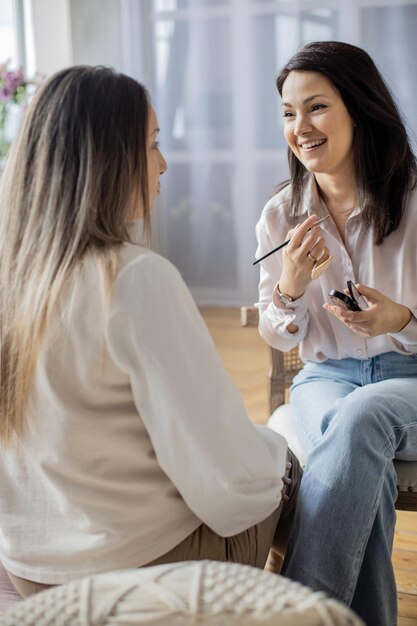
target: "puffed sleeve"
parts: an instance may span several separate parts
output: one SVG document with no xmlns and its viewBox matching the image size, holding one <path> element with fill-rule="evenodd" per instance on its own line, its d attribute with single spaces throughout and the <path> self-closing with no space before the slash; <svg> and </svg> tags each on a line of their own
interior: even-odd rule
<svg viewBox="0 0 417 626">
<path fill-rule="evenodd" d="M 269 430 L 262 435 L 263 428 L 255 428 L 248 417 L 240 395 L 221 362 L 205 324 L 180 274 L 170 262 L 156 254 L 148 252 L 131 261 L 122 271 L 117 280 L 114 292 L 114 304 L 108 330 L 108 341 L 112 356 L 119 367 L 129 375 L 135 404 L 150 436 L 159 464 L 172 481 L 191 510 L 214 531 L 223 536 L 236 534 L 268 517 L 280 502 L 287 447 L 285 439 Z"/>
</svg>

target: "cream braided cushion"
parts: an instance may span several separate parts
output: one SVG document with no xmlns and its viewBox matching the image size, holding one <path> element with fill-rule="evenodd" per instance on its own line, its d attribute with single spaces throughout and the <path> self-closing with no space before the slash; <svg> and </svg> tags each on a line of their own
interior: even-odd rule
<svg viewBox="0 0 417 626">
<path fill-rule="evenodd" d="M 213 561 L 192 561 L 156 566 L 141 569 L 118 571 L 86 578 L 47 590 L 20 602 L 0 617 L 0 626 L 133 626 L 138 625 L 167 626 L 201 625 L 208 626 L 364 626 L 363 622 L 344 606 L 320 593 L 315 593 L 302 585 L 268 572 L 239 564 Z"/>
</svg>

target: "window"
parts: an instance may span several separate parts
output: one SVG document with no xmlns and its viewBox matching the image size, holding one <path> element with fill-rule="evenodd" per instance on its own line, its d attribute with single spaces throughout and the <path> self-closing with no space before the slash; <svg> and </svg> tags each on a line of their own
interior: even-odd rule
<svg viewBox="0 0 417 626">
<path fill-rule="evenodd" d="M 163 178 L 160 204 L 155 214 L 158 250 L 177 265 L 200 305 L 239 305 L 256 301 L 258 273 L 252 266 L 256 247 L 254 231 L 262 208 L 277 183 L 288 177 L 286 145 L 282 136 L 282 121 L 275 81 L 278 70 L 302 43 L 320 39 L 343 40 L 363 47 L 371 54 L 390 85 L 410 125 L 411 134 L 417 130 L 417 95 L 413 78 L 416 72 L 417 0 L 341 0 L 143 0 L 141 17 L 136 23 L 136 40 L 130 32 L 131 41 L 149 41 L 140 58 L 147 61 L 135 75 L 149 87 L 161 127 L 161 146 L 168 163 L 168 170 Z M 123 0 L 125 7 L 136 6 L 136 0 Z M 131 62 L 139 56 L 135 48 L 131 55 Z M 134 14 L 128 23 L 133 28 Z"/>
<path fill-rule="evenodd" d="M 18 39 L 16 35 L 15 20 L 14 12 L 15 4 L 14 0 L 0 0 L 0 64 L 10 59 L 11 66 L 15 67 L 19 67 L 20 57 L 18 47 Z"/>
<path fill-rule="evenodd" d="M 31 5 L 31 0 L 0 0 L 0 64 L 9 61 L 10 68 L 15 69 L 19 67 L 24 68 L 26 75 L 32 76 L 35 72 L 35 61 Z"/>
</svg>

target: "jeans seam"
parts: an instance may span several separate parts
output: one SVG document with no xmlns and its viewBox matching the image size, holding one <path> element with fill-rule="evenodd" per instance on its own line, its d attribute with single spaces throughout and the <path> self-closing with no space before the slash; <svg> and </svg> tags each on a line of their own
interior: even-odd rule
<svg viewBox="0 0 417 626">
<path fill-rule="evenodd" d="M 358 568 L 360 569 L 363 557 L 376 516 L 380 501 L 380 497 L 375 499 L 374 505 L 371 510 L 368 523 L 365 529 L 367 531 L 362 534 L 362 540 L 356 551 L 355 558 L 358 563 Z M 357 582 L 359 571 L 352 573 L 351 579 L 344 596 L 343 601 L 349 605 L 353 596 Z M 388 464 L 387 464 L 378 488 L 377 491 L 381 497 L 383 483 L 385 480 L 385 475 L 387 470 Z"/>
<path fill-rule="evenodd" d="M 393 440 L 392 443 L 392 447 L 394 451 L 394 460 L 396 457 L 397 459 L 396 454 L 398 450 L 397 442 L 397 438 L 394 434 L 399 432 L 402 433 L 406 432 L 410 427 L 414 428 L 417 427 L 417 422 L 411 422 L 413 423 L 399 425 L 397 426 L 393 426 L 392 435 Z M 416 453 L 416 461 L 417 459 L 417 451 Z M 390 438 L 391 440 L 391 435 Z"/>
<path fill-rule="evenodd" d="M 382 381 L 382 375 L 381 360 L 379 355 L 378 354 L 375 358 L 374 356 L 375 362 L 375 380 L 379 382 L 381 379 Z"/>
</svg>

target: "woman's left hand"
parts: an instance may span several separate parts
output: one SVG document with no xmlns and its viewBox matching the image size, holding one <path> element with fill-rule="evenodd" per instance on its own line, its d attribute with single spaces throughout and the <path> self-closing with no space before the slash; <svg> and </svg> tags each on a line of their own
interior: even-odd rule
<svg viewBox="0 0 417 626">
<path fill-rule="evenodd" d="M 323 308 L 336 317 L 354 332 L 363 337 L 373 337 L 387 333 L 396 333 L 403 329 L 408 323 L 413 315 L 407 307 L 392 300 L 377 290 L 365 286 L 360 284 L 356 284 L 359 293 L 365 297 L 369 304 L 369 308 L 362 311 L 349 311 L 334 305 L 324 304 Z"/>
<path fill-rule="evenodd" d="M 291 470 L 292 464 L 291 462 L 286 462 L 286 470 L 285 474 L 282 479 L 284 484 L 283 488 L 281 491 L 281 497 L 282 501 L 286 502 L 290 499 L 286 492 L 286 488 L 290 486 L 292 482 L 293 481 L 289 478 L 289 474 Z"/>
</svg>

